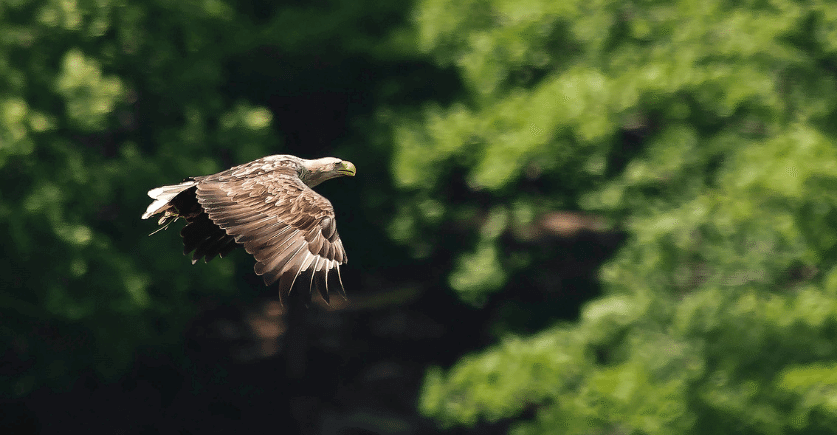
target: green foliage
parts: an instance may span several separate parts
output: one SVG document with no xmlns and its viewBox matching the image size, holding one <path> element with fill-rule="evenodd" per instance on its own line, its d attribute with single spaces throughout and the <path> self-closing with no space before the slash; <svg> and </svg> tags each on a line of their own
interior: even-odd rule
<svg viewBox="0 0 837 435">
<path fill-rule="evenodd" d="M 830 131 L 821 131 L 833 110 L 834 80 L 818 62 L 829 50 L 817 36 L 824 4 L 806 8 L 789 1 L 749 7 L 731 7 L 722 2 L 683 2 L 635 5 L 615 2 L 448 2 L 442 0 L 419 3 L 417 18 L 420 46 L 443 64 L 455 65 L 470 91 L 468 100 L 445 107 L 430 105 L 415 119 L 397 124 L 394 136 L 396 150 L 392 168 L 397 184 L 445 203 L 448 180 L 460 172 L 468 188 L 501 203 L 517 196 L 508 192 L 540 177 L 549 191 L 536 201 L 545 209 L 580 206 L 621 216 L 628 213 L 638 215 L 667 201 L 692 197 L 714 183 L 719 164 L 738 152 L 736 148 L 757 149 L 767 137 L 780 142 L 783 134 L 791 147 L 798 141 L 827 141 Z M 611 178 L 624 134 L 647 135 L 642 157 L 630 161 L 617 178 Z M 451 215 L 476 206 L 467 201 L 452 205 Z M 782 177 L 808 178 L 785 171 L 773 179 L 776 185 L 786 185 Z M 408 243 L 421 238 L 424 231 L 406 230 Z M 418 216 L 411 226 L 439 225 Z M 503 282 L 483 287 L 495 292 Z M 495 260 L 495 270 L 509 267 Z M 807 35 L 809 21 L 815 24 Z"/>
<path fill-rule="evenodd" d="M 107 380 L 119 376 L 134 358 L 139 345 L 175 343 L 191 311 L 189 286 L 217 289 L 210 282 L 229 282 L 232 269 L 221 267 L 201 276 L 169 278 L 174 256 L 156 254 L 177 248 L 164 246 L 163 240 L 144 240 L 151 227 L 142 230 L 131 218 L 140 214 L 138 202 L 145 187 L 153 185 L 156 164 L 142 154 L 130 132 L 135 126 L 126 107 L 136 98 L 136 78 L 125 73 L 131 62 L 130 49 L 115 42 L 111 28 L 122 19 L 131 18 L 137 9 L 110 2 L 55 2 L 36 3 L 7 3 L 0 8 L 3 23 L 0 41 L 0 84 L 5 91 L 0 99 L 3 121 L 0 125 L 0 163 L 2 183 L 2 240 L 6 260 L 2 266 L 4 321 L 1 330 L 5 356 L 15 369 L 4 372 L 2 395 L 21 395 L 43 385 L 62 388 L 91 369 Z M 162 55 L 167 47 L 158 47 Z"/>
<path fill-rule="evenodd" d="M 448 204 L 447 219 L 437 224 L 416 214 L 414 226 L 439 230 L 480 214 L 487 197 L 493 205 L 535 204 L 534 212 L 558 208 L 578 208 L 606 216 L 630 235 L 618 255 L 600 271 L 607 295 L 586 305 L 579 322 L 558 326 L 529 337 L 505 337 L 500 344 L 460 361 L 448 371 L 432 370 L 425 383 L 420 409 L 445 425 L 473 425 L 476 421 L 512 418 L 535 409 L 534 418 L 513 424 L 512 433 L 805 433 L 831 427 L 837 416 L 832 402 L 837 318 L 834 281 L 837 154 L 833 125 L 835 102 L 833 7 L 827 2 L 768 1 L 737 4 L 710 1 L 632 2 L 470 1 L 426 0 L 419 3 L 416 21 L 421 48 L 443 65 L 456 67 L 469 93 L 448 106 L 433 105 L 395 126 L 396 154 L 392 168 L 396 181 L 419 197 Z M 503 279 L 485 279 L 522 270 L 493 245 L 493 235 L 476 230 L 471 250 L 460 251 L 450 282 L 465 300 L 478 301 L 503 287 Z M 460 173 L 476 201 L 451 202 L 445 183 Z M 508 219 L 501 226 L 513 230 L 518 223 Z M 526 187 L 537 180 L 537 193 Z M 422 231 L 403 231 L 424 238 Z"/>
</svg>

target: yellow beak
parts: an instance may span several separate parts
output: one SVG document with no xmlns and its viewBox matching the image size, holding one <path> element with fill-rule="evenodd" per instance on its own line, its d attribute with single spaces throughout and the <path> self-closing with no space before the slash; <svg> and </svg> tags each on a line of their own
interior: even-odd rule
<svg viewBox="0 0 837 435">
<path fill-rule="evenodd" d="M 355 176 L 356 172 L 355 165 L 347 161 L 343 161 L 338 165 L 337 172 L 345 176 Z"/>
</svg>

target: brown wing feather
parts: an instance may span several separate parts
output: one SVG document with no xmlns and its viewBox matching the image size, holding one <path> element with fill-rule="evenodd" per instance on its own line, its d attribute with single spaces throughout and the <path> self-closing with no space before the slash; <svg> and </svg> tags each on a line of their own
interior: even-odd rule
<svg viewBox="0 0 837 435">
<path fill-rule="evenodd" d="M 212 222 L 220 227 L 256 259 L 255 271 L 270 285 L 279 280 L 280 284 L 280 295 L 287 295 L 299 276 L 308 273 L 314 274 L 307 280 L 310 288 L 316 283 L 321 293 L 327 292 L 328 272 L 337 269 L 339 279 L 339 266 L 346 263 L 346 255 L 334 222 L 334 211 L 330 202 L 307 186 L 290 170 L 240 177 L 226 172 L 200 179 L 197 185 L 197 200 Z M 341 280 L 338 289 L 344 294 Z"/>
</svg>

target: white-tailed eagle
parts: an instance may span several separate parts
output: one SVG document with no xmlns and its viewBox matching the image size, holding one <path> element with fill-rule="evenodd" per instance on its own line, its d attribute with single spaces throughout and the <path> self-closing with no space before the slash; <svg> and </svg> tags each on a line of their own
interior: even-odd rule
<svg viewBox="0 0 837 435">
<path fill-rule="evenodd" d="M 143 215 L 143 220 L 163 212 L 158 224 L 164 228 L 181 216 L 188 222 L 181 232 L 185 256 L 193 251 L 192 264 L 203 257 L 207 262 L 216 256 L 223 257 L 240 245 L 256 259 L 255 271 L 268 286 L 278 281 L 280 298 L 288 294 L 299 275 L 309 275 L 309 290 L 316 286 L 325 300 L 329 301 L 328 290 L 329 272 L 336 271 L 340 292 L 345 296 L 339 267 L 348 260 L 336 228 L 334 211 L 330 201 L 311 189 L 325 180 L 341 176 L 355 176 L 356 169 L 353 163 L 332 157 L 308 160 L 289 155 L 272 155 L 212 175 L 191 177 L 178 184 L 153 189 L 147 193 L 154 200 Z"/>
</svg>

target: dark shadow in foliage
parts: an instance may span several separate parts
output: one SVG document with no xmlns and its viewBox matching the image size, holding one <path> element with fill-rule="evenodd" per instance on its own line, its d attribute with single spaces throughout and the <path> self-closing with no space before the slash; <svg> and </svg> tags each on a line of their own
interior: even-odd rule
<svg viewBox="0 0 837 435">
<path fill-rule="evenodd" d="M 530 262 L 524 272 L 514 273 L 503 291 L 493 296 L 486 308 L 494 312 L 495 327 L 500 330 L 524 334 L 535 333 L 556 322 L 577 320 L 581 307 L 585 302 L 600 296 L 601 292 L 596 276 L 599 267 L 612 256 L 625 239 L 627 234 L 621 232 L 605 230 L 598 218 L 580 213 L 566 212 L 554 212 L 545 215 L 526 228 L 505 232 L 501 239 L 501 244 L 507 257 L 519 254 L 527 256 Z"/>
</svg>

